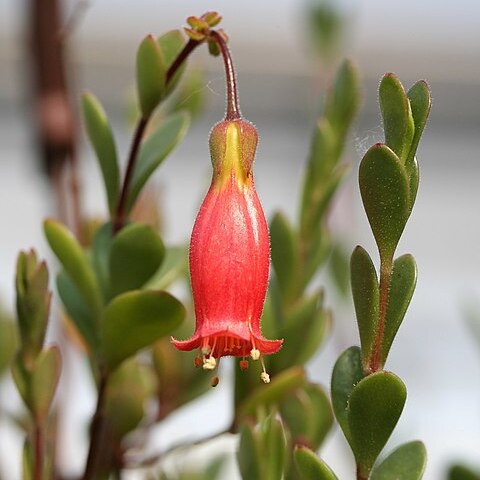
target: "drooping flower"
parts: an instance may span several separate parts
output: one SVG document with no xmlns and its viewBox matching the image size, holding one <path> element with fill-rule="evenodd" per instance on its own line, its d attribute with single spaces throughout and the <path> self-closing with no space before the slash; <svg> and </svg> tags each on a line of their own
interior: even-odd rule
<svg viewBox="0 0 480 480">
<path fill-rule="evenodd" d="M 220 121 L 213 129 L 210 138 L 210 146 L 213 169 L 211 186 L 202 204 L 193 229 L 190 247 L 190 273 L 195 307 L 196 327 L 193 337 L 184 341 L 172 339 L 173 344 L 180 350 L 186 351 L 198 349 L 200 354 L 195 361 L 205 369 L 212 370 L 216 367 L 218 359 L 228 355 L 242 358 L 240 365 L 243 369 L 249 367 L 245 357 L 249 356 L 254 360 L 262 359 L 262 355 L 274 354 L 281 348 L 283 340 L 268 340 L 262 336 L 260 323 L 268 282 L 270 247 L 267 223 L 254 186 L 252 167 L 258 139 L 255 127 L 244 119 Z M 261 377 L 268 384 L 269 378 L 264 367 Z"/>
</svg>

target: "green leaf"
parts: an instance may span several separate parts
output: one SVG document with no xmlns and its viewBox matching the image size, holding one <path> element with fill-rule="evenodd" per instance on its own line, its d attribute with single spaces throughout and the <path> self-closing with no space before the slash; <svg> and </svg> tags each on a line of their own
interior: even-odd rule
<svg viewBox="0 0 480 480">
<path fill-rule="evenodd" d="M 332 405 L 336 418 L 342 429 L 346 438 L 350 442 L 351 435 L 348 420 L 348 406 L 350 396 L 354 388 L 364 377 L 362 365 L 361 351 L 359 347 L 353 346 L 344 351 L 337 360 L 332 373 L 331 388 Z"/>
<path fill-rule="evenodd" d="M 109 211 L 112 216 L 114 214 L 118 197 L 120 185 L 119 172 L 115 142 L 111 128 L 106 114 L 102 106 L 93 94 L 89 93 L 85 93 L 82 98 L 83 115 L 88 136 L 95 151 L 102 174 L 107 196 Z"/>
<path fill-rule="evenodd" d="M 107 222 L 98 228 L 93 238 L 91 250 L 91 261 L 97 277 L 97 279 L 101 289 L 103 298 L 105 302 L 109 301 L 111 297 L 109 262 L 111 244 L 113 237 L 112 222 Z"/>
<path fill-rule="evenodd" d="M 3 316 L 3 312 L 0 312 L 0 374 L 1 376 L 11 363 L 18 347 L 18 339 L 14 322 Z"/>
<path fill-rule="evenodd" d="M 113 239 L 110 246 L 109 265 L 109 273 L 111 293 L 115 296 L 126 291 L 141 288 L 153 275 L 159 268 L 163 260 L 165 253 L 165 248 L 161 239 L 151 226 L 140 224 L 130 224 L 122 229 Z"/>
<path fill-rule="evenodd" d="M 309 384 L 304 389 L 310 400 L 312 407 L 313 405 L 312 420 L 309 426 L 309 432 L 307 435 L 310 440 L 312 445 L 319 449 L 333 425 L 334 420 L 332 408 L 328 397 L 323 387 L 316 384 Z"/>
<path fill-rule="evenodd" d="M 389 73 L 384 76 L 380 84 L 379 91 L 379 97 L 384 126 L 385 136 L 385 142 L 388 147 L 395 152 L 404 164 L 409 153 L 413 138 L 414 132 L 414 124 L 409 101 L 402 85 L 396 75 Z"/>
<path fill-rule="evenodd" d="M 397 332 L 403 320 L 415 289 L 417 278 L 417 269 L 415 259 L 409 253 L 398 258 L 394 262 L 388 298 L 385 322 L 385 327 L 381 353 L 383 359 L 382 364 L 384 364 L 387 358 L 390 349 Z"/>
<path fill-rule="evenodd" d="M 206 81 L 205 76 L 202 70 L 198 68 L 189 70 L 188 75 L 182 82 L 171 103 L 168 107 L 168 112 L 172 113 L 183 110 L 187 111 L 192 119 L 197 118 L 203 110 L 205 103 Z"/>
<path fill-rule="evenodd" d="M 136 64 L 137 88 L 141 112 L 144 118 L 148 118 L 152 113 L 160 102 L 164 93 L 165 89 L 166 69 L 167 71 L 166 63 L 159 45 L 152 35 L 148 35 L 141 43 L 137 51 Z"/>
<path fill-rule="evenodd" d="M 368 253 L 361 246 L 357 246 L 352 254 L 350 266 L 351 270 L 351 281 L 352 291 L 361 343 L 363 359 L 368 359 L 374 344 L 379 314 L 379 285 L 376 271 L 372 261 Z"/>
<path fill-rule="evenodd" d="M 180 112 L 169 116 L 141 146 L 137 161 L 135 165 L 128 196 L 127 209 L 130 210 L 133 206 L 138 196 L 146 182 L 156 169 L 182 139 L 186 133 L 189 123 L 189 116 L 184 112 Z"/>
<path fill-rule="evenodd" d="M 338 159 L 341 152 L 346 134 L 359 107 L 360 99 L 358 73 L 351 60 L 345 60 L 340 67 L 337 72 L 333 89 L 328 95 L 326 103 L 325 116 L 330 122 L 337 135 L 337 150 L 336 155 Z"/>
<path fill-rule="evenodd" d="M 237 455 L 237 460 L 241 476 L 243 480 L 262 479 L 262 467 L 263 459 L 261 453 L 261 446 L 253 426 L 248 424 L 242 424 L 240 431 L 240 440 Z"/>
<path fill-rule="evenodd" d="M 480 480 L 480 472 L 476 472 L 470 468 L 464 465 L 457 464 L 452 466 L 449 470 L 448 475 L 448 480 Z"/>
<path fill-rule="evenodd" d="M 99 318 L 103 304 L 98 283 L 94 272 L 82 248 L 75 238 L 67 228 L 59 222 L 52 220 L 46 220 L 44 223 L 44 229 L 47 240 L 52 250 L 60 262 L 71 279 L 75 284 L 82 295 L 90 310 L 94 318 Z"/>
<path fill-rule="evenodd" d="M 145 288 L 160 290 L 166 289 L 174 282 L 180 278 L 186 277 L 188 270 L 188 250 L 187 246 L 175 246 L 166 248 L 166 254 L 160 268 L 148 282 L 145 286 Z"/>
<path fill-rule="evenodd" d="M 276 212 L 270 224 L 271 254 L 272 264 L 277 277 L 277 281 L 286 304 L 295 299 L 296 289 L 298 284 L 297 277 L 297 267 L 299 263 L 297 241 L 295 233 L 286 216 L 280 212 Z"/>
<path fill-rule="evenodd" d="M 100 343 L 99 332 L 99 319 L 94 317 L 78 288 L 66 272 L 63 269 L 58 275 L 56 280 L 58 293 L 66 311 L 86 343 L 92 350 L 95 354 L 98 353 Z"/>
<path fill-rule="evenodd" d="M 407 169 L 411 164 L 415 156 L 418 145 L 428 118 L 431 106 L 431 98 L 430 89 L 426 81 L 422 80 L 413 85 L 407 94 L 410 103 L 412 115 L 415 127 L 413 139 L 411 143 L 410 151 L 409 151 L 406 163 Z"/>
<path fill-rule="evenodd" d="M 172 332 L 181 323 L 185 316 L 185 310 L 182 304 L 170 294 L 160 291 L 133 291 L 121 295 L 113 299 L 106 307 L 102 327 L 102 335 L 105 360 L 109 368 L 113 370 L 124 360 L 130 357 L 140 350 L 150 345 L 160 338 Z"/>
<path fill-rule="evenodd" d="M 419 183 L 419 169 L 418 162 L 415 156 L 409 166 L 409 211 L 408 215 L 410 215 L 415 201 L 418 189 Z"/>
<path fill-rule="evenodd" d="M 296 446 L 294 450 L 294 456 L 295 464 L 301 480 L 338 480 L 338 478 L 326 463 L 322 460 L 312 451 L 306 447 L 302 446 Z"/>
<path fill-rule="evenodd" d="M 388 259 L 392 258 L 399 240 L 409 216 L 409 187 L 405 171 L 394 152 L 386 146 L 381 144 L 375 144 L 367 152 L 361 162 L 359 172 L 359 182 L 362 199 L 380 254 L 381 258 Z"/>
<path fill-rule="evenodd" d="M 158 43 L 167 67 L 167 69 L 172 65 L 174 61 L 183 49 L 185 45 L 185 40 L 180 30 L 171 30 L 158 38 Z M 166 90 L 166 96 L 174 89 L 181 77 L 186 67 L 186 63 L 185 61 L 168 83 Z"/>
<path fill-rule="evenodd" d="M 350 436 L 349 442 L 355 457 L 359 470 L 367 478 L 372 467 L 395 427 L 403 410 L 407 395 L 406 388 L 400 378 L 390 372 L 380 371 L 370 375 L 359 382 L 351 392 L 348 403 L 347 413 Z"/>
<path fill-rule="evenodd" d="M 105 414 L 108 423 L 113 432 L 114 437 L 119 441 L 128 433 L 135 429 L 144 417 L 146 404 L 149 397 L 155 390 L 155 381 L 153 373 L 149 367 L 139 364 L 134 358 L 123 363 L 112 375 L 109 380 L 106 391 Z"/>
<path fill-rule="evenodd" d="M 286 461 L 286 447 L 287 443 L 285 434 L 282 423 L 272 412 L 262 423 L 260 427 L 262 431 L 262 445 L 264 448 L 264 453 L 262 456 L 264 470 L 264 474 L 261 478 L 265 480 L 282 480 Z"/>
<path fill-rule="evenodd" d="M 421 480 L 425 470 L 427 458 L 427 453 L 424 444 L 419 441 L 414 441 L 405 444 L 397 448 L 373 470 L 370 480 Z"/>
<path fill-rule="evenodd" d="M 36 418 L 39 423 L 43 423 L 46 419 L 53 400 L 60 376 L 61 368 L 61 358 L 59 349 L 54 345 L 48 349 L 41 352 L 35 363 L 34 367 L 31 373 L 30 394 L 32 413 Z"/>
<path fill-rule="evenodd" d="M 281 401 L 287 394 L 305 383 L 305 372 L 302 368 L 294 366 L 273 377 L 271 382 L 267 385 L 262 385 L 253 391 L 239 406 L 237 410 L 237 417 L 240 418 L 247 416 L 253 416 L 259 407 L 267 407 Z"/>
</svg>

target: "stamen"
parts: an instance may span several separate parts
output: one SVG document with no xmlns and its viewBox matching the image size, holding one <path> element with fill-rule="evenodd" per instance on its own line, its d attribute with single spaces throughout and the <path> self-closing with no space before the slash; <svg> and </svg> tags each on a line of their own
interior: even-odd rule
<svg viewBox="0 0 480 480">
<path fill-rule="evenodd" d="M 261 361 L 261 363 L 263 371 L 262 372 L 260 376 L 261 380 L 266 384 L 270 383 L 270 377 L 269 375 L 266 371 L 265 364 L 262 356 Z"/>
<path fill-rule="evenodd" d="M 209 345 L 208 343 L 207 343 L 202 346 L 201 351 L 203 355 L 208 355 L 210 354 L 212 350 Z"/>
<path fill-rule="evenodd" d="M 201 357 L 197 355 L 194 359 L 194 364 L 196 368 L 200 368 L 202 366 L 203 362 L 202 358 Z"/>
<path fill-rule="evenodd" d="M 214 370 L 216 367 L 216 363 L 217 365 L 216 359 L 212 356 L 210 356 L 205 359 L 204 358 L 203 369 L 206 370 Z"/>
<path fill-rule="evenodd" d="M 260 351 L 258 349 L 254 348 L 250 351 L 250 354 L 251 358 L 255 361 L 259 359 L 260 357 Z"/>
<path fill-rule="evenodd" d="M 212 387 L 216 387 L 219 383 L 219 378 L 220 377 L 216 376 L 211 379 L 211 385 Z"/>
</svg>

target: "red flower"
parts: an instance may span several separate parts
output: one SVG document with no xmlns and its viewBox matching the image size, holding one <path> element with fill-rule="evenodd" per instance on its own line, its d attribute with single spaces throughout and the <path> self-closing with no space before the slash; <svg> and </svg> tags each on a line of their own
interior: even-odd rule
<svg viewBox="0 0 480 480">
<path fill-rule="evenodd" d="M 284 340 L 268 340 L 261 335 L 260 322 L 268 281 L 270 245 L 267 223 L 254 186 L 252 168 L 258 137 L 254 126 L 245 120 L 222 121 L 213 128 L 210 138 L 210 146 L 213 168 L 212 183 L 198 214 L 193 230 L 190 247 L 190 270 L 196 318 L 196 328 L 192 337 L 186 341 L 171 340 L 177 349 L 187 351 L 199 348 L 201 356 L 196 360 L 204 369 L 213 370 L 219 358 L 228 355 L 242 357 L 241 368 L 247 368 L 245 357 L 249 356 L 257 361 L 262 355 L 277 353 Z M 270 380 L 264 369 L 261 377 L 266 383 Z"/>
</svg>

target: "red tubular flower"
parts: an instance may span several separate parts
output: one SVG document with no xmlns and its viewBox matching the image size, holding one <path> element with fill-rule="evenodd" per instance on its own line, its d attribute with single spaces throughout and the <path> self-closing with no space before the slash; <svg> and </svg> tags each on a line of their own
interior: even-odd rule
<svg viewBox="0 0 480 480">
<path fill-rule="evenodd" d="M 254 186 L 252 168 L 258 137 L 254 126 L 242 119 L 220 121 L 213 129 L 210 138 L 210 146 L 213 168 L 213 175 L 211 185 L 198 214 L 193 230 L 190 247 L 190 270 L 196 318 L 196 328 L 192 337 L 186 341 L 171 340 L 177 349 L 187 351 L 199 348 L 201 356 L 196 362 L 202 363 L 204 369 L 213 370 L 219 358 L 230 355 L 242 358 L 241 367 L 249 366 L 244 357 L 250 356 L 256 361 L 263 355 L 277 353 L 284 340 L 268 340 L 261 335 L 260 322 L 268 281 L 270 247 L 267 223 Z M 267 383 L 270 379 L 264 368 L 261 378 Z"/>
</svg>

